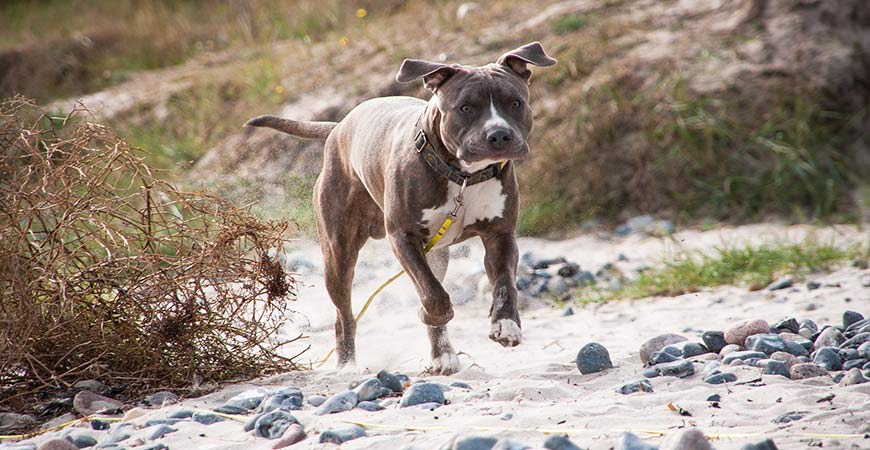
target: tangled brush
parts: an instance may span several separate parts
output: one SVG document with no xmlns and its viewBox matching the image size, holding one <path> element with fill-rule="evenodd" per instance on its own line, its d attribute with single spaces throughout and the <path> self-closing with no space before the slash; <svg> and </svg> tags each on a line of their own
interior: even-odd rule
<svg viewBox="0 0 870 450">
<path fill-rule="evenodd" d="M 278 348 L 299 338 L 281 341 L 275 339 L 291 300 L 295 300 L 294 282 L 269 250 L 283 248 L 286 223 L 265 222 L 211 194 L 182 192 L 160 180 L 144 161 L 142 151 L 128 145 L 105 126 L 88 120 L 90 116 L 83 107 L 62 118 L 51 117 L 25 98 L 14 98 L 0 104 L 0 308 L 0 409 L 24 410 L 35 401 L 59 395 L 81 379 L 97 379 L 115 388 L 118 396 L 129 398 L 150 390 L 170 388 L 183 391 L 201 382 L 222 382 L 301 368 Z"/>
</svg>

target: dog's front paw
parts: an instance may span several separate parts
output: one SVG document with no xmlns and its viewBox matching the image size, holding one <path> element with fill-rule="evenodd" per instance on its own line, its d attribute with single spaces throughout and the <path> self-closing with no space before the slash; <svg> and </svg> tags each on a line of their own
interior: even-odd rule
<svg viewBox="0 0 870 450">
<path fill-rule="evenodd" d="M 454 374 L 460 370 L 460 363 L 458 357 L 455 352 L 451 351 L 443 353 L 432 360 L 433 367 L 432 370 L 433 374 L 446 376 Z"/>
<path fill-rule="evenodd" d="M 490 339 L 499 343 L 505 347 L 513 347 L 519 345 L 522 340 L 522 332 L 518 324 L 514 320 L 508 319 L 501 319 L 491 325 Z"/>
</svg>

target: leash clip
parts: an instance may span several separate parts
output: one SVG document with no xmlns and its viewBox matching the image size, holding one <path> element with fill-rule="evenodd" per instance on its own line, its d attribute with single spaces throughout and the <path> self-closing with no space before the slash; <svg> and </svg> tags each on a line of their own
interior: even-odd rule
<svg viewBox="0 0 870 450">
<path fill-rule="evenodd" d="M 464 191 L 467 186 L 468 181 L 469 177 L 463 177 L 463 182 L 460 188 L 459 192 L 454 198 L 454 207 L 450 214 L 453 218 L 457 217 L 459 211 L 463 203 L 463 197 Z"/>
</svg>

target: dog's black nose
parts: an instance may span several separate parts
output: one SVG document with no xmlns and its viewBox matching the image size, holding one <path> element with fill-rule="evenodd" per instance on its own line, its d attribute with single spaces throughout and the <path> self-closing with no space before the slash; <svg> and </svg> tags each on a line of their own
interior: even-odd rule
<svg viewBox="0 0 870 450">
<path fill-rule="evenodd" d="M 502 149 L 508 145 L 513 139 L 513 135 L 512 130 L 502 127 L 498 127 L 488 132 L 486 137 L 487 141 L 491 147 L 498 150 Z"/>
</svg>

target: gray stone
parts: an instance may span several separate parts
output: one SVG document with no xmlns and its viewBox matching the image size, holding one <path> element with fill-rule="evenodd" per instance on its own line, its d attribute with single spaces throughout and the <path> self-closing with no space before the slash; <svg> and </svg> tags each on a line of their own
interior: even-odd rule
<svg viewBox="0 0 870 450">
<path fill-rule="evenodd" d="M 688 340 L 685 337 L 674 334 L 662 334 L 664 335 L 657 336 L 643 343 L 640 349 L 640 356 L 641 360 L 644 364 L 648 363 L 653 352 L 659 351 L 669 345 Z"/>
<path fill-rule="evenodd" d="M 497 441 L 497 439 L 493 437 L 475 436 L 456 436 L 447 450 L 491 450 Z"/>
<path fill-rule="evenodd" d="M 649 364 L 651 365 L 655 365 L 663 363 L 672 362 L 682 359 L 678 356 L 676 356 L 671 353 L 663 351 L 657 351 L 659 352 L 654 352 L 651 356 Z"/>
<path fill-rule="evenodd" d="M 861 368 L 867 363 L 868 359 L 855 359 L 847 361 L 843 364 L 843 370 L 848 371 L 854 368 Z"/>
<path fill-rule="evenodd" d="M 215 414 L 206 412 L 195 412 L 192 416 L 192 421 L 205 425 L 211 425 L 225 420 L 225 419 Z"/>
<path fill-rule="evenodd" d="M 503 421 L 508 421 L 512 419 L 513 418 L 513 414 L 509 412 L 505 412 L 499 416 L 499 419 Z"/>
<path fill-rule="evenodd" d="M 68 440 L 78 449 L 96 446 L 98 442 L 96 438 L 89 434 L 85 432 L 77 431 L 73 431 L 65 437 Z"/>
<path fill-rule="evenodd" d="M 144 429 L 140 434 L 143 438 L 149 441 L 153 441 L 161 438 L 167 434 L 177 431 L 177 429 L 164 424 L 160 424 L 162 425 L 157 425 Z"/>
<path fill-rule="evenodd" d="M 231 398 L 222 406 L 214 409 L 215 412 L 227 414 L 246 414 L 259 406 L 266 397 L 268 393 L 262 389 L 249 389 L 249 390 L 242 392 Z"/>
<path fill-rule="evenodd" d="M 181 408 L 173 411 L 168 414 L 167 417 L 173 419 L 182 419 L 191 418 L 195 414 L 195 410 L 185 408 Z"/>
<path fill-rule="evenodd" d="M 65 439 L 52 439 L 40 445 L 39 450 L 78 450 L 78 448 L 71 442 Z"/>
<path fill-rule="evenodd" d="M 724 333 L 725 341 L 730 344 L 744 345 L 745 340 L 751 335 L 769 333 L 770 327 L 766 321 L 759 319 L 753 319 L 740 322 L 726 329 Z"/>
<path fill-rule="evenodd" d="M 279 409 L 287 411 L 299 410 L 302 409 L 303 401 L 303 394 L 298 388 L 286 388 L 270 396 L 263 400 L 255 410 L 256 413 L 264 413 Z"/>
<path fill-rule="evenodd" d="M 443 390 L 439 385 L 432 383 L 418 383 L 410 386 L 403 395 L 400 402 L 400 407 L 405 407 L 423 404 L 433 402 L 443 404 L 445 400 Z"/>
<path fill-rule="evenodd" d="M 812 351 L 814 348 L 814 344 L 812 340 L 804 337 L 802 335 L 789 332 L 784 332 L 779 334 L 782 339 L 787 342 L 792 342 L 800 345 L 808 351 Z"/>
<path fill-rule="evenodd" d="M 136 450 L 169 450 L 169 448 L 164 444 L 157 442 L 156 443 L 152 443 L 141 447 L 137 447 Z"/>
<path fill-rule="evenodd" d="M 90 391 L 84 390 L 76 394 L 73 401 L 73 406 L 76 412 L 83 416 L 89 416 L 98 413 L 109 413 L 114 414 L 119 412 L 123 406 L 122 402 L 100 395 Z"/>
<path fill-rule="evenodd" d="M 280 440 L 277 441 L 272 447 L 272 449 L 281 449 L 295 444 L 304 440 L 307 436 L 302 426 L 298 423 L 293 423 L 285 431 Z"/>
<path fill-rule="evenodd" d="M 386 409 L 378 403 L 371 401 L 360 401 L 356 406 L 356 408 L 372 412 L 383 410 Z"/>
<path fill-rule="evenodd" d="M 863 315 L 857 312 L 853 311 L 845 311 L 843 314 L 843 325 L 844 329 L 848 329 L 852 325 L 864 319 Z"/>
<path fill-rule="evenodd" d="M 702 380 L 706 383 L 715 385 L 733 382 L 737 381 L 737 377 L 734 373 L 721 373 L 713 374 Z"/>
<path fill-rule="evenodd" d="M 573 309 L 571 306 L 567 306 L 563 311 L 563 313 L 561 314 L 563 317 L 572 316 L 575 314 Z"/>
<path fill-rule="evenodd" d="M 837 351 L 842 361 L 847 361 L 857 359 L 860 357 L 856 348 L 844 348 Z"/>
<path fill-rule="evenodd" d="M 779 332 L 787 331 L 793 333 L 798 333 L 800 326 L 799 322 L 794 318 L 788 318 L 780 321 L 773 325 L 773 329 Z"/>
<path fill-rule="evenodd" d="M 457 381 L 450 383 L 450 387 L 455 387 L 463 389 L 471 390 L 472 388 L 471 386 L 464 382 L 458 381 Z"/>
<path fill-rule="evenodd" d="M 570 441 L 568 437 L 563 435 L 555 435 L 555 434 L 547 437 L 543 445 L 544 448 L 548 450 L 582 450 L 571 441 Z"/>
<path fill-rule="evenodd" d="M 615 391 L 621 394 L 626 395 L 638 392 L 653 392 L 653 388 L 649 380 L 645 379 L 640 379 L 642 380 L 627 383 L 615 389 Z"/>
<path fill-rule="evenodd" d="M 314 415 L 323 415 L 348 411 L 354 408 L 358 402 L 358 398 L 356 392 L 349 390 L 337 393 L 328 399 L 315 411 Z"/>
<path fill-rule="evenodd" d="M 808 339 L 818 332 L 818 327 L 814 321 L 810 320 L 805 320 L 801 322 L 798 334 Z"/>
<path fill-rule="evenodd" d="M 845 331 L 850 332 L 856 332 L 859 330 L 863 329 L 865 327 L 870 326 L 870 318 L 866 318 L 864 319 L 859 321 L 852 324 L 848 327 L 847 327 Z"/>
<path fill-rule="evenodd" d="M 672 349 L 678 351 L 678 355 L 685 358 L 689 358 L 709 353 L 708 349 L 700 343 L 688 341 L 685 341 L 674 344 L 670 344 L 661 350 L 667 352 Z"/>
<path fill-rule="evenodd" d="M 801 363 L 792 366 L 790 370 L 790 378 L 794 380 L 808 379 L 810 378 L 830 376 L 827 370 L 813 363 Z"/>
<path fill-rule="evenodd" d="M 319 440 L 320 443 L 326 443 L 341 444 L 345 442 L 363 437 L 366 435 L 365 429 L 356 425 L 350 425 L 350 426 L 328 430 L 322 433 Z"/>
<path fill-rule="evenodd" d="M 745 360 L 754 358 L 757 359 L 763 359 L 767 357 L 766 353 L 755 351 L 735 351 L 725 356 L 723 360 L 723 364 L 729 364 L 735 360 Z"/>
<path fill-rule="evenodd" d="M 327 399 L 327 397 L 320 395 L 312 395 L 310 396 L 309 396 L 307 401 L 311 406 L 318 407 L 322 405 Z"/>
<path fill-rule="evenodd" d="M 771 355 L 771 359 L 783 362 L 789 370 L 796 364 L 802 363 L 801 362 L 798 357 L 788 353 L 784 352 L 777 352 Z"/>
<path fill-rule="evenodd" d="M 33 427 L 37 424 L 37 420 L 34 416 L 27 414 L 23 414 L 8 412 L 0 412 L 0 434 L 10 434 L 19 431 L 26 430 Z"/>
<path fill-rule="evenodd" d="M 796 342 L 790 341 L 785 341 L 785 352 L 789 353 L 796 356 L 805 356 L 809 354 L 808 349 L 802 345 Z"/>
<path fill-rule="evenodd" d="M 696 428 L 686 428 L 670 434 L 663 442 L 660 448 L 662 450 L 712 450 L 712 447 L 702 431 Z"/>
<path fill-rule="evenodd" d="M 748 350 L 760 352 L 770 355 L 778 351 L 786 351 L 786 342 L 782 337 L 776 334 L 756 334 L 746 338 L 745 346 Z"/>
<path fill-rule="evenodd" d="M 797 421 L 803 418 L 809 412 L 805 411 L 791 411 L 780 415 L 773 419 L 772 423 L 779 424 L 785 424 Z"/>
<path fill-rule="evenodd" d="M 861 345 L 865 343 L 870 342 L 870 332 L 863 332 L 852 337 L 844 342 L 839 346 L 842 348 L 857 348 Z"/>
<path fill-rule="evenodd" d="M 150 419 L 145 422 L 144 425 L 145 428 L 150 427 L 157 425 L 174 425 L 180 422 L 184 422 L 184 419 L 174 418 L 160 418 L 156 419 Z"/>
<path fill-rule="evenodd" d="M 576 359 L 576 364 L 581 374 L 587 374 L 599 372 L 613 367 L 608 351 L 605 347 L 597 343 L 589 343 L 582 347 L 578 353 Z"/>
<path fill-rule="evenodd" d="M 694 374 L 694 366 L 691 361 L 685 360 L 680 360 L 675 362 L 660 364 L 650 368 L 653 369 L 661 376 L 675 376 L 680 378 L 684 378 Z"/>
<path fill-rule="evenodd" d="M 859 358 L 870 359 L 870 342 L 865 342 L 857 347 L 857 351 L 859 356 Z"/>
<path fill-rule="evenodd" d="M 528 450 L 532 448 L 522 443 L 517 442 L 506 438 L 500 438 L 491 448 L 491 450 Z"/>
<path fill-rule="evenodd" d="M 765 366 L 762 371 L 762 374 L 771 375 L 777 375 L 789 378 L 790 374 L 788 366 L 784 362 L 775 360 L 770 360 Z"/>
<path fill-rule="evenodd" d="M 568 292 L 569 288 L 566 282 L 563 278 L 553 278 L 548 284 L 548 288 L 550 293 L 555 296 L 561 296 Z"/>
<path fill-rule="evenodd" d="M 724 332 L 720 331 L 707 331 L 702 334 L 702 340 L 706 346 L 711 352 L 715 353 L 719 353 L 727 344 L 724 337 Z"/>
<path fill-rule="evenodd" d="M 260 414 L 255 414 L 248 418 L 246 422 L 244 423 L 243 428 L 244 431 L 248 432 L 253 430 L 256 424 L 256 421 L 266 413 L 258 413 Z"/>
<path fill-rule="evenodd" d="M 842 362 L 836 349 L 827 347 L 816 350 L 813 363 L 822 367 L 830 371 L 842 370 Z"/>
<path fill-rule="evenodd" d="M 843 386 L 847 386 L 861 384 L 866 383 L 868 380 L 865 378 L 860 369 L 854 368 L 847 372 L 843 378 L 840 382 Z"/>
<path fill-rule="evenodd" d="M 784 289 L 791 287 L 794 283 L 794 279 L 788 275 L 787 277 L 783 277 L 778 279 L 767 286 L 767 290 L 772 291 Z"/>
<path fill-rule="evenodd" d="M 90 422 L 91 428 L 95 430 L 108 430 L 110 427 L 110 423 L 107 421 L 102 420 L 98 419 L 91 419 Z"/>
<path fill-rule="evenodd" d="M 402 393 L 404 389 L 403 383 L 399 377 L 395 375 L 382 370 L 375 376 L 379 381 L 383 387 L 390 389 L 394 392 L 398 393 Z"/>
<path fill-rule="evenodd" d="M 359 401 L 370 401 L 378 398 L 378 394 L 379 390 L 382 386 L 379 380 L 375 378 L 369 378 L 358 385 L 354 390 L 357 394 Z"/>
<path fill-rule="evenodd" d="M 254 428 L 254 432 L 256 436 L 271 439 L 277 439 L 283 435 L 290 425 L 298 422 L 293 415 L 286 411 L 278 409 L 261 415 L 256 421 Z"/>
<path fill-rule="evenodd" d="M 706 363 L 702 369 L 700 373 L 702 377 L 705 377 L 718 371 L 717 370 L 722 364 L 719 360 L 714 360 Z"/>
<path fill-rule="evenodd" d="M 429 410 L 431 411 L 438 408 L 442 406 L 442 404 L 437 402 L 425 402 L 427 403 L 423 403 L 411 406 L 409 407 L 424 410 Z"/>
<path fill-rule="evenodd" d="M 779 450 L 772 439 L 767 439 L 758 443 L 748 443 L 742 446 L 740 450 Z"/>
<path fill-rule="evenodd" d="M 159 391 L 148 396 L 144 399 L 144 403 L 148 405 L 161 407 L 179 402 L 179 396 L 169 391 Z"/>
<path fill-rule="evenodd" d="M 614 450 L 658 450 L 657 447 L 642 440 L 637 436 L 629 432 L 626 432 L 621 434 L 617 440 Z"/>
<path fill-rule="evenodd" d="M 37 450 L 36 444 L 32 442 L 19 442 L 15 443 L 0 444 L 0 450 Z"/>
<path fill-rule="evenodd" d="M 730 354 L 736 351 L 740 351 L 742 347 L 740 345 L 734 344 L 728 344 L 720 350 L 719 355 L 722 357 L 728 356 Z"/>
<path fill-rule="evenodd" d="M 845 339 L 839 329 L 832 327 L 827 327 L 820 332 L 814 343 L 816 348 L 829 347 L 838 347 Z"/>
</svg>

